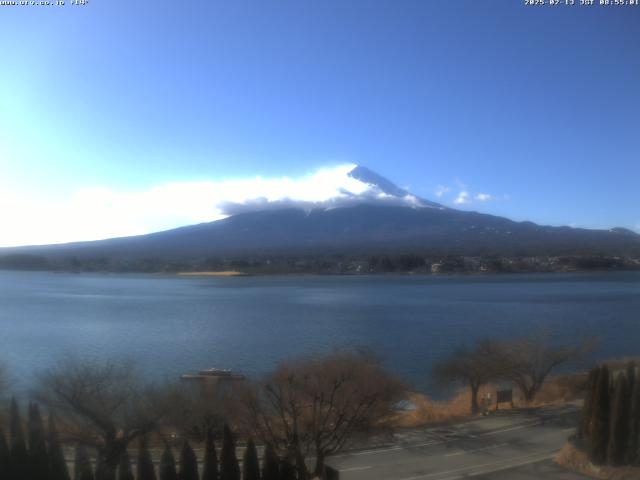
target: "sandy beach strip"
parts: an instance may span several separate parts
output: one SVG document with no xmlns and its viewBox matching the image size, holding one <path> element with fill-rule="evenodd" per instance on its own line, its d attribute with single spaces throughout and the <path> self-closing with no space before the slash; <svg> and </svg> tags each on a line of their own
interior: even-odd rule
<svg viewBox="0 0 640 480">
<path fill-rule="evenodd" d="M 221 277 L 240 276 L 246 275 L 245 273 L 237 271 L 200 271 L 196 272 L 178 272 L 177 275 L 180 276 L 217 276 Z"/>
</svg>

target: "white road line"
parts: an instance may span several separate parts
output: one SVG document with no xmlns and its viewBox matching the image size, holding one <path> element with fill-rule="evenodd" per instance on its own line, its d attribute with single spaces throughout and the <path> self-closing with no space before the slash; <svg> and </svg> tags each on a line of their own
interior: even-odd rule
<svg viewBox="0 0 640 480">
<path fill-rule="evenodd" d="M 430 442 L 418 444 L 412 444 L 401 446 L 392 447 L 360 451 L 349 453 L 345 453 L 337 455 L 332 456 L 329 458 L 341 458 L 355 456 L 359 456 L 375 454 L 393 451 L 404 450 L 413 448 L 429 446 L 447 443 L 454 440 L 447 440 L 449 441 Z"/>
<path fill-rule="evenodd" d="M 341 458 L 355 456 L 361 456 L 408 449 L 436 445 L 440 445 L 466 439 L 467 437 L 461 437 L 439 441 L 434 441 L 418 444 L 411 444 L 400 446 L 376 449 L 373 449 L 341 454 L 332 456 L 331 458 Z M 540 425 L 540 422 L 536 421 L 535 423 L 531 423 L 494 431 L 479 434 L 468 437 L 469 438 L 476 438 L 493 435 L 506 432 L 513 431 Z"/>
<path fill-rule="evenodd" d="M 363 466 L 361 467 L 354 467 L 338 470 L 341 472 L 351 472 L 365 470 L 370 469 L 373 467 L 371 466 Z"/>
<path fill-rule="evenodd" d="M 542 424 L 538 421 L 534 422 L 536 423 L 532 423 L 520 425 L 504 429 L 488 432 L 480 434 L 477 436 L 481 437 L 494 435 L 507 432 L 528 428 L 535 426 L 541 425 Z"/>
<path fill-rule="evenodd" d="M 505 465 L 498 468 L 497 469 L 487 470 L 480 472 L 474 472 L 469 474 L 469 476 L 474 476 L 483 475 L 496 472 L 518 467 L 531 464 L 536 463 L 549 459 L 554 458 L 555 452 L 551 454 L 545 454 L 538 458 L 532 459 L 525 461 L 512 464 Z"/>
<path fill-rule="evenodd" d="M 537 462 L 551 457 L 557 450 L 553 451 L 544 453 L 539 452 L 519 457 L 506 459 L 496 462 L 477 465 L 472 465 L 451 470 L 445 471 L 435 472 L 428 474 L 402 478 L 401 480 L 418 480 L 441 476 L 446 474 L 455 473 L 486 467 L 494 467 L 506 462 L 515 461 L 513 460 L 529 459 L 522 463 L 509 464 L 508 466 L 501 466 L 494 470 L 490 470 L 486 472 L 476 472 L 475 476 L 485 473 L 491 473 L 491 471 L 497 471 Z M 442 478 L 441 480 L 452 480 L 458 478 L 464 478 L 459 476 Z M 535 456 L 539 457 L 540 455 L 544 455 L 544 457 L 533 460 L 530 458 Z M 468 472 L 466 475 L 470 475 Z"/>
<path fill-rule="evenodd" d="M 472 450 L 464 450 L 444 455 L 445 457 L 449 457 L 480 452 L 502 447 L 510 445 L 507 443 L 503 443 L 501 444 L 493 445 L 485 447 Z"/>
<path fill-rule="evenodd" d="M 376 449 L 360 451 L 350 453 L 346 453 L 338 455 L 335 455 L 329 458 L 341 458 L 354 456 L 358 456 L 374 454 L 387 452 L 401 450 L 405 447 L 399 446 L 393 447 Z"/>
<path fill-rule="evenodd" d="M 447 440 L 443 441 L 433 441 L 425 443 L 419 444 L 414 444 L 408 445 L 404 448 L 421 447 L 435 445 L 446 443 L 447 443 L 454 440 Z"/>
</svg>

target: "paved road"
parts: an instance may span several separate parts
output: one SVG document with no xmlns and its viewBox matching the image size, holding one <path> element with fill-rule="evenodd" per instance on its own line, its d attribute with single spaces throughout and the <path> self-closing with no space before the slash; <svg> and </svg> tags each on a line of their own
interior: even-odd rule
<svg viewBox="0 0 640 480">
<path fill-rule="evenodd" d="M 498 471 L 475 477 L 475 480 L 590 480 L 589 478 L 563 469 L 550 460 L 538 462 L 506 470 Z"/>
<path fill-rule="evenodd" d="M 563 471 L 554 465 L 550 459 L 564 444 L 576 425 L 577 410 L 572 407 L 561 409 L 547 409 L 524 412 L 500 414 L 444 428 L 406 431 L 396 436 L 393 443 L 368 450 L 357 451 L 331 457 L 327 463 L 340 471 L 340 480 L 453 480 L 467 478 L 471 476 L 481 479 L 529 480 L 540 479 L 576 480 L 584 477 Z"/>
</svg>

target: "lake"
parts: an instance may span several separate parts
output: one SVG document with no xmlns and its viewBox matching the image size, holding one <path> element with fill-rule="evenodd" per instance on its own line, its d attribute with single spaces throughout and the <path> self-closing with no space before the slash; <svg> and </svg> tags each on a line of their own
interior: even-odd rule
<svg viewBox="0 0 640 480">
<path fill-rule="evenodd" d="M 72 354 L 97 358 L 131 356 L 148 377 L 158 379 L 209 367 L 230 368 L 252 376 L 265 374 L 284 358 L 345 347 L 369 347 L 381 357 L 386 366 L 424 390 L 429 388 L 428 372 L 435 361 L 460 344 L 480 338 L 520 336 L 548 327 L 560 338 L 572 341 L 584 336 L 598 336 L 601 341 L 596 358 L 611 358 L 640 353 L 640 272 L 462 276 L 305 276 L 213 278 L 154 275 L 114 275 L 0 271 L 0 359 L 7 364 L 19 390 L 28 388 L 37 373 L 43 371 L 63 355 Z"/>
</svg>

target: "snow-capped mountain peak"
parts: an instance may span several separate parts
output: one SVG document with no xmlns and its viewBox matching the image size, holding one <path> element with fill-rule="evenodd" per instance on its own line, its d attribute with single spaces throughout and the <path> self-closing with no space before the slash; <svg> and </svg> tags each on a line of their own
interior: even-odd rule
<svg viewBox="0 0 640 480">
<path fill-rule="evenodd" d="M 349 176 L 362 182 L 377 190 L 383 194 L 392 197 L 402 200 L 407 206 L 418 207 L 445 208 L 437 203 L 414 196 L 408 191 L 399 187 L 389 180 L 370 169 L 364 166 L 356 165 L 353 169 L 348 172 Z"/>
<path fill-rule="evenodd" d="M 251 211 L 270 210 L 285 208 L 298 208 L 308 211 L 320 209 L 329 209 L 354 206 L 359 204 L 372 205 L 404 206 L 415 208 L 445 208 L 440 204 L 419 198 L 368 168 L 360 165 L 343 165 L 338 167 L 320 170 L 312 175 L 295 182 L 279 180 L 276 188 L 270 188 L 267 195 L 250 196 L 239 201 L 230 200 L 222 203 L 221 210 L 227 216 Z"/>
</svg>

